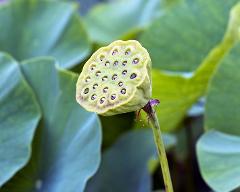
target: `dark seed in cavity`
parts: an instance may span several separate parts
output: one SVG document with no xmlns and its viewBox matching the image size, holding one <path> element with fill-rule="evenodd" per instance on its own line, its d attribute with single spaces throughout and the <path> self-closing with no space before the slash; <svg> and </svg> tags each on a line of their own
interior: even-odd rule
<svg viewBox="0 0 240 192">
<path fill-rule="evenodd" d="M 130 79 L 132 79 L 136 78 L 137 74 L 136 76 L 136 73 L 132 73 L 130 77 Z"/>
<path fill-rule="evenodd" d="M 117 99 L 116 98 L 116 94 L 112 94 L 111 96 L 111 100 Z"/>
<path fill-rule="evenodd" d="M 103 89 L 103 93 L 107 93 L 108 89 L 108 87 L 106 87 Z"/>
<path fill-rule="evenodd" d="M 137 59 L 136 57 L 132 62 L 133 64 L 137 64 L 139 61 L 138 57 Z"/>
<path fill-rule="evenodd" d="M 113 65 L 116 66 L 118 65 L 118 61 L 115 61 Z"/>
<path fill-rule="evenodd" d="M 124 87 L 121 91 L 122 94 L 125 94 L 126 93 L 126 89 Z"/>
<path fill-rule="evenodd" d="M 105 99 L 105 97 L 102 97 L 100 100 L 100 104 L 104 103 Z"/>
<path fill-rule="evenodd" d="M 91 97 L 92 100 L 95 100 L 97 96 L 95 95 L 97 94 L 93 94 Z"/>
<path fill-rule="evenodd" d="M 90 69 L 93 71 L 96 67 L 96 65 L 92 65 Z"/>
<path fill-rule="evenodd" d="M 130 49 L 128 49 L 125 51 L 125 55 L 130 55 L 131 52 Z"/>
<path fill-rule="evenodd" d="M 96 89 L 98 86 L 98 84 L 94 84 L 93 87 L 93 89 Z"/>
<path fill-rule="evenodd" d="M 116 48 L 112 53 L 112 55 L 116 55 L 118 52 L 118 50 Z"/>
<path fill-rule="evenodd" d="M 85 94 L 87 94 L 89 92 L 89 88 L 85 88 L 84 93 Z"/>
<path fill-rule="evenodd" d="M 98 76 L 102 73 L 99 71 L 98 71 L 94 74 L 97 76 Z"/>
<path fill-rule="evenodd" d="M 85 80 L 85 82 L 89 82 L 91 78 L 88 76 Z"/>
<path fill-rule="evenodd" d="M 117 74 L 115 74 L 112 76 L 112 80 L 116 80 L 117 78 Z"/>
<path fill-rule="evenodd" d="M 108 61 L 107 62 L 106 60 L 105 65 L 107 68 L 110 64 L 110 62 Z"/>
<path fill-rule="evenodd" d="M 106 81 L 108 78 L 109 77 L 105 76 L 102 78 L 102 81 Z"/>
<path fill-rule="evenodd" d="M 118 84 L 121 88 L 123 86 L 123 82 L 120 81 Z"/>
<path fill-rule="evenodd" d="M 127 62 L 128 61 L 123 61 L 122 65 L 125 66 L 126 66 Z"/>
<path fill-rule="evenodd" d="M 127 73 L 127 70 L 123 70 L 122 73 L 124 75 L 128 74 Z"/>
<path fill-rule="evenodd" d="M 102 54 L 100 57 L 100 61 L 103 61 L 104 57 Z"/>
</svg>

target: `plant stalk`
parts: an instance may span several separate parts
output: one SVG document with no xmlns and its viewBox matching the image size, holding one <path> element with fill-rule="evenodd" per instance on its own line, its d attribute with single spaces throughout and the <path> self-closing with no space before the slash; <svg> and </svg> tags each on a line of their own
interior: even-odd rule
<svg viewBox="0 0 240 192">
<path fill-rule="evenodd" d="M 168 162 L 165 149 L 163 140 L 160 128 L 160 124 L 159 123 L 158 118 L 155 111 L 153 107 L 154 106 L 159 104 L 159 101 L 156 99 L 152 99 L 145 105 L 143 109 L 148 115 L 148 117 L 152 125 L 153 133 L 155 142 L 157 149 L 163 176 L 165 187 L 166 192 L 173 192 L 173 187 L 169 169 Z"/>
<path fill-rule="evenodd" d="M 153 113 L 150 119 L 152 126 L 154 137 L 155 142 L 157 149 L 160 162 L 162 171 L 163 178 L 164 180 L 165 188 L 166 192 L 173 192 L 173 188 L 170 174 L 167 157 L 166 154 L 164 145 L 163 140 L 161 133 L 160 126 L 155 110 L 153 108 Z"/>
</svg>

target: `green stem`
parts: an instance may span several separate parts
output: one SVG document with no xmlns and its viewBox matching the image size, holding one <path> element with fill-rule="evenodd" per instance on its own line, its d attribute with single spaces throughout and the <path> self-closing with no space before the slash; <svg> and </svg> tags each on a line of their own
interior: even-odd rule
<svg viewBox="0 0 240 192">
<path fill-rule="evenodd" d="M 155 110 L 152 108 L 153 111 L 149 119 L 151 120 L 154 137 L 155 142 L 158 152 L 160 163 L 161 165 L 162 173 L 164 181 L 166 192 L 173 192 L 173 188 L 170 174 L 167 157 L 166 154 L 163 141 L 161 134 L 160 126 Z"/>
</svg>

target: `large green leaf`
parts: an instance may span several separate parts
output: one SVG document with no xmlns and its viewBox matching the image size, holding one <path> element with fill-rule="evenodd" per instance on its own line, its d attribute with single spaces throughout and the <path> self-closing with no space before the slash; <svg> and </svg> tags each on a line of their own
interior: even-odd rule
<svg viewBox="0 0 240 192">
<path fill-rule="evenodd" d="M 151 129 L 141 129 L 132 131 L 125 134 L 108 150 L 104 153 L 102 158 L 102 162 L 99 169 L 97 173 L 90 181 L 87 186 L 87 192 L 134 192 L 150 192 L 152 187 L 151 186 L 151 179 L 149 171 L 147 166 L 150 159 L 156 158 L 156 147 L 154 143 L 152 131 Z M 167 149 L 175 144 L 175 137 L 168 135 L 164 135 L 164 142 Z"/>
<path fill-rule="evenodd" d="M 239 126 L 240 118 L 239 116 L 240 112 L 240 91 L 239 86 L 240 82 L 239 69 L 240 61 L 239 63 L 240 45 L 237 45 L 224 59 L 212 79 L 209 87 L 206 101 L 205 124 L 206 130 L 218 130 L 206 133 L 199 141 L 197 146 L 198 152 L 198 158 L 202 176 L 205 180 L 215 191 L 224 192 L 232 191 L 235 188 L 240 186 L 239 182 L 240 178 L 240 137 L 233 136 L 218 132 L 217 131 L 238 135 L 240 135 L 240 124 Z"/>
<path fill-rule="evenodd" d="M 133 126 L 135 118 L 136 118 L 134 113 L 123 113 L 125 114 L 120 114 L 112 116 L 103 116 L 99 117 L 101 118 L 103 137 L 102 148 L 104 149 L 112 145 L 121 134 L 128 131 L 133 128 Z"/>
<path fill-rule="evenodd" d="M 222 45 L 213 50 L 209 55 L 209 56 L 196 72 L 192 73 L 189 77 L 179 74 L 170 74 L 154 69 L 152 70 L 153 98 L 156 98 L 160 99 L 161 103 L 158 110 L 157 109 L 157 114 L 160 120 L 163 131 L 174 131 L 178 126 L 186 115 L 193 104 L 197 102 L 200 97 L 204 96 L 209 81 L 215 69 L 226 52 L 225 51 L 225 45 Z"/>
<path fill-rule="evenodd" d="M 125 39 L 132 36 L 148 24 L 152 19 L 157 17 L 160 13 L 160 4 L 161 0 L 118 0 L 108 3 L 100 4 L 95 7 L 89 12 L 85 18 L 85 22 L 90 36 L 93 41 L 101 44 L 106 44 L 118 39 Z"/>
<path fill-rule="evenodd" d="M 33 154 L 30 163 L 0 191 L 3 192 L 31 192 L 35 191 L 58 192 L 70 192 L 83 191 L 87 180 L 94 174 L 100 162 L 100 155 L 101 135 L 100 124 L 96 114 L 87 112 L 76 103 L 75 98 L 75 84 L 78 77 L 74 74 L 69 72 L 56 70 L 54 60 L 45 58 L 47 59 L 36 59 L 27 61 L 22 64 L 22 70 L 27 80 L 35 92 L 43 113 L 43 119 L 41 124 L 38 128 L 38 132 L 35 139 Z"/>
<path fill-rule="evenodd" d="M 238 31 L 240 24 L 239 17 L 240 19 L 240 3 L 232 9 L 228 27 L 224 37 L 222 41 L 218 45 L 208 53 L 207 57 L 203 60 L 200 66 L 193 73 L 187 74 L 181 74 L 170 72 L 166 72 L 154 69 L 152 72 L 153 84 L 153 98 L 157 98 L 161 100 L 161 104 L 157 113 L 161 123 L 163 131 L 171 131 L 175 130 L 182 120 L 186 115 L 189 109 L 193 104 L 197 102 L 200 97 L 204 96 L 209 82 L 215 70 L 225 56 L 231 49 L 239 39 L 238 35 Z"/>
<path fill-rule="evenodd" d="M 90 46 L 88 38 L 78 15 L 75 4 L 64 2 L 58 2 L 43 0 L 13 0 L 6 4 L 0 5 L 0 50 L 8 52 L 18 60 L 22 60 L 38 56 L 52 56 L 57 58 L 61 67 L 65 68 L 69 68 L 77 64 L 87 57 L 90 51 Z"/>
<path fill-rule="evenodd" d="M 0 53 L 0 121 L 0 187 L 16 173 L 20 169 L 27 163 L 30 157 L 31 153 L 31 145 L 33 138 L 34 133 L 38 122 L 40 118 L 40 110 L 32 91 L 21 74 L 20 69 L 16 62 L 10 56 Z"/>
<path fill-rule="evenodd" d="M 152 59 L 154 68 L 178 71 L 192 71 L 198 67 L 213 48 L 222 40 L 227 24 L 230 8 L 239 0 L 231 0 L 227 1 L 223 0 L 186 0 L 186 1 L 165 14 L 154 22 L 149 29 L 145 31 L 140 40 L 148 50 Z"/>
<path fill-rule="evenodd" d="M 197 154 L 201 172 L 203 177 L 208 184 L 214 191 L 219 192 L 229 192 L 236 188 L 240 186 L 239 179 L 240 181 L 240 137 L 225 134 L 215 131 L 210 131 L 203 135 L 200 139 L 197 144 Z"/>
<path fill-rule="evenodd" d="M 205 127 L 207 130 L 212 129 L 216 129 L 227 133 L 240 135 L 240 85 L 240 62 L 239 58 L 240 52 L 240 45 L 234 48 L 232 52 L 225 58 L 220 66 L 216 72 L 212 80 L 208 91 L 206 107 L 205 119 L 206 119 L 205 123 Z"/>
</svg>

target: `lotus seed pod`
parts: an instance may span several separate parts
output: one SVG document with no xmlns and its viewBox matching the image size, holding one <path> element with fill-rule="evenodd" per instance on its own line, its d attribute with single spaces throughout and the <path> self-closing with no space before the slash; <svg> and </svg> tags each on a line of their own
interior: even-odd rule
<svg viewBox="0 0 240 192">
<path fill-rule="evenodd" d="M 134 40 L 124 41 L 118 40 L 105 47 L 103 47 L 96 51 L 85 64 L 77 82 L 76 89 L 76 96 L 77 102 L 87 110 L 106 116 L 129 112 L 138 110 L 145 106 L 148 101 L 150 100 L 152 91 L 151 82 L 151 60 L 149 55 L 145 48 L 142 47 L 140 43 Z"/>
</svg>

